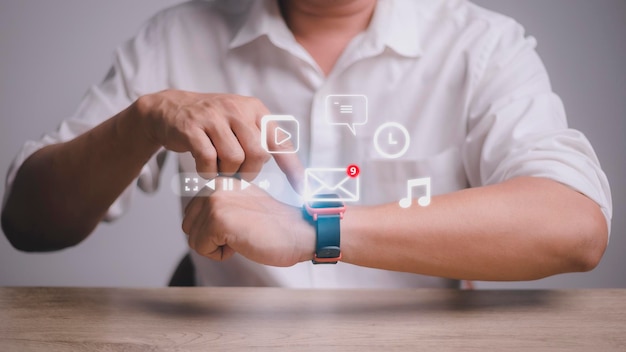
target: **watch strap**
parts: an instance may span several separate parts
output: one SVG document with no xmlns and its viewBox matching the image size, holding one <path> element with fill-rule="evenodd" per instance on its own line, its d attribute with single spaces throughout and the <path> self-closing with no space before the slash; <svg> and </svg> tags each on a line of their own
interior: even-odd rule
<svg viewBox="0 0 626 352">
<path fill-rule="evenodd" d="M 315 256 L 313 260 L 313 264 L 335 264 L 341 259 L 340 242 L 340 224 L 341 214 L 330 214 L 326 215 L 318 214 L 316 223 L 316 243 Z"/>
</svg>

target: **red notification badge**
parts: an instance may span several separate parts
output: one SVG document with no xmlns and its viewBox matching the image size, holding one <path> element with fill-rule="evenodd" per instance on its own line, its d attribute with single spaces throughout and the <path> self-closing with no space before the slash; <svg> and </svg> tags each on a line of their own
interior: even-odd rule
<svg viewBox="0 0 626 352">
<path fill-rule="evenodd" d="M 360 170 L 358 166 L 354 164 L 351 165 L 350 165 L 346 168 L 346 172 L 349 177 L 354 178 L 358 177 Z"/>
</svg>

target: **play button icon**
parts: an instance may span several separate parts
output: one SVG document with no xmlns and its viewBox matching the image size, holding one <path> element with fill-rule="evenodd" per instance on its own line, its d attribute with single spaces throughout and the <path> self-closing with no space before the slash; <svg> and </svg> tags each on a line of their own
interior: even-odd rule
<svg viewBox="0 0 626 352">
<path fill-rule="evenodd" d="M 275 139 L 274 137 L 275 143 L 276 145 L 280 145 L 290 140 L 292 136 L 288 131 L 280 127 L 276 127 L 274 130 Z"/>
<path fill-rule="evenodd" d="M 299 149 L 299 123 L 292 115 L 265 115 L 261 121 L 262 146 L 269 154 L 283 154 L 296 153 Z"/>
</svg>

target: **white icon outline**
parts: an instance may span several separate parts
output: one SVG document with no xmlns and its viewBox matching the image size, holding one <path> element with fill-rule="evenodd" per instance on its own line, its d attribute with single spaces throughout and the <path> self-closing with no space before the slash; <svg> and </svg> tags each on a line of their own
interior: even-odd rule
<svg viewBox="0 0 626 352">
<path fill-rule="evenodd" d="M 221 189 L 225 191 L 234 191 L 234 178 L 230 177 L 225 177 L 220 180 L 221 185 Z M 214 191 L 219 187 L 216 184 L 217 177 L 208 181 L 205 185 L 207 187 Z M 250 186 L 250 183 L 240 178 L 240 183 L 239 190 L 244 190 Z"/>
<path fill-rule="evenodd" d="M 358 94 L 335 94 L 333 95 L 327 95 L 325 101 L 325 117 L 328 124 L 333 125 L 345 125 L 350 130 L 352 134 L 356 136 L 356 126 L 367 125 L 369 112 L 368 111 L 368 100 L 366 95 Z M 354 114 L 354 104 L 346 105 L 348 104 L 341 104 L 338 102 L 331 101 L 336 98 L 364 98 L 364 113 L 365 117 L 363 121 L 356 122 L 352 121 L 350 123 L 342 122 L 336 122 L 331 120 L 333 105 L 339 105 L 339 114 Z"/>
<path fill-rule="evenodd" d="M 304 183 L 305 187 L 304 196 L 303 195 L 305 201 L 313 201 L 316 195 L 324 193 L 335 193 L 339 195 L 334 198 L 324 198 L 325 201 L 357 202 L 360 197 L 360 176 L 353 177 L 346 174 L 346 168 L 307 168 L 305 171 L 305 178 Z M 323 173 L 341 173 L 344 177 L 334 184 L 329 184 L 323 177 Z M 312 189 L 311 184 L 312 179 L 320 185 L 316 189 Z M 355 183 L 354 185 L 354 191 L 348 188 L 351 182 Z"/>
<path fill-rule="evenodd" d="M 292 138 L 292 134 L 288 131 L 284 129 L 279 126 L 277 126 L 274 130 L 274 142 L 276 145 L 280 145 L 288 141 Z M 279 133 L 277 132 L 281 132 L 283 136 L 279 141 Z"/>
<path fill-rule="evenodd" d="M 198 192 L 199 190 L 199 178 L 195 177 L 185 177 L 184 180 L 184 184 L 185 184 L 184 188 L 184 192 Z M 193 188 L 191 186 L 190 188 L 190 183 L 194 183 Z"/>
<path fill-rule="evenodd" d="M 264 115 L 261 120 L 261 143 L 264 150 L 271 154 L 293 154 L 299 152 L 300 142 L 299 134 L 300 130 L 299 122 L 293 115 Z M 273 139 L 276 145 L 280 145 L 290 140 L 295 140 L 294 147 L 293 149 L 285 150 L 271 150 L 267 142 L 268 124 L 274 121 L 274 122 L 287 121 L 292 121 L 296 123 L 296 137 L 293 138 L 292 134 L 278 125 L 274 127 L 272 141 Z M 279 131 L 288 136 L 279 141 L 278 136 Z"/>
<path fill-rule="evenodd" d="M 391 159 L 395 159 L 400 157 L 404 155 L 408 150 L 410 143 L 410 137 L 409 133 L 406 128 L 402 125 L 396 122 L 387 122 L 378 127 L 374 135 L 374 146 L 377 152 L 384 157 Z M 405 138 L 405 142 L 403 148 L 399 152 L 393 153 L 388 153 L 383 150 L 380 145 L 379 140 L 380 135 L 382 131 L 390 127 L 396 128 L 401 131 Z M 389 135 L 389 142 L 391 142 L 391 135 Z"/>
<path fill-rule="evenodd" d="M 424 186 L 426 189 L 425 195 L 418 197 L 417 203 L 422 207 L 428 206 L 431 202 L 431 177 L 422 177 L 424 178 L 411 179 L 407 181 L 407 197 L 403 198 L 399 201 L 399 206 L 405 209 L 410 208 L 413 202 L 412 191 L 414 187 Z"/>
</svg>

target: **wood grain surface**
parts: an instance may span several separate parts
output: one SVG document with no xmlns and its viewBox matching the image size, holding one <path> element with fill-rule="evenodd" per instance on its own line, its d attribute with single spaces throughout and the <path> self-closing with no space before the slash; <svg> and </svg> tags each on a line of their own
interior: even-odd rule
<svg viewBox="0 0 626 352">
<path fill-rule="evenodd" d="M 626 290 L 516 291 L 402 290 L 294 290 L 274 288 L 172 288 L 150 289 L 104 288 L 0 288 L 0 351 L 248 351 L 252 350 L 309 351 L 447 351 L 456 350 L 505 351 L 514 350 L 553 351 L 626 351 Z"/>
</svg>

